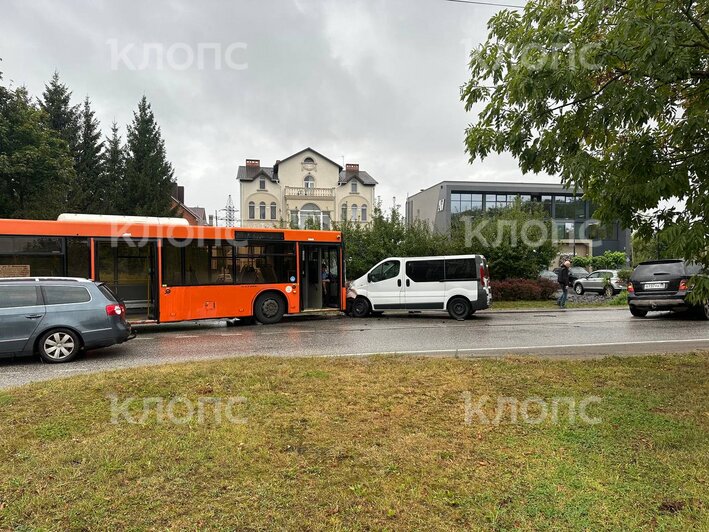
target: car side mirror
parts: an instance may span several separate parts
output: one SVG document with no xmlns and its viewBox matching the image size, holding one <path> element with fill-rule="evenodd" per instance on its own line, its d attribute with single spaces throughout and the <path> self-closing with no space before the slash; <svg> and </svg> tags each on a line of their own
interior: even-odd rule
<svg viewBox="0 0 709 532">
<path fill-rule="evenodd" d="M 367 275 L 367 279 L 368 283 L 372 283 L 373 281 L 373 276 L 371 273 Z"/>
</svg>

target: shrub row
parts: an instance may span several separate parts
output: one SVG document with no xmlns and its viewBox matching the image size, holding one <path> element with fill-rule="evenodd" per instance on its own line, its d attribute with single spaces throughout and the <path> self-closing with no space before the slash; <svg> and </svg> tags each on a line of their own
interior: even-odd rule
<svg viewBox="0 0 709 532">
<path fill-rule="evenodd" d="M 544 300 L 553 298 L 559 287 L 558 283 L 545 279 L 506 279 L 504 280 L 491 280 L 491 284 L 493 301 Z"/>
</svg>

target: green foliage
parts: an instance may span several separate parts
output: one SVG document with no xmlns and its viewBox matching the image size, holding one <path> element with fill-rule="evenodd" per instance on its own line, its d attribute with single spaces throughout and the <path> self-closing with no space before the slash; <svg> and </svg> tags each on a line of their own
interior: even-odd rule
<svg viewBox="0 0 709 532">
<path fill-rule="evenodd" d="M 633 271 L 632 269 L 622 269 L 618 271 L 618 277 L 621 281 L 625 283 L 629 282 L 631 276 Z"/>
<path fill-rule="evenodd" d="M 74 212 L 84 213 L 89 212 L 101 214 L 106 213 L 107 202 L 110 186 L 105 179 L 106 175 L 103 170 L 103 144 L 98 120 L 95 119 L 95 114 L 91 107 L 89 98 L 86 96 L 81 114 L 79 138 L 76 150 L 76 177 L 69 195 L 69 208 Z"/>
<path fill-rule="evenodd" d="M 674 258 L 670 253 L 666 235 L 662 233 L 655 233 L 648 237 L 637 232 L 632 235 L 633 259 L 633 264 L 636 265 L 642 262 L 652 260 L 669 259 Z"/>
<path fill-rule="evenodd" d="M 503 209 L 497 209 L 456 221 L 449 234 L 441 234 L 434 231 L 423 221 L 415 220 L 407 224 L 397 208 L 383 213 L 380 203 L 374 206 L 370 224 L 360 225 L 345 221 L 336 227 L 343 232 L 347 258 L 347 278 L 354 279 L 364 274 L 379 261 L 392 256 L 424 256 L 454 254 L 484 254 L 488 260 L 491 276 L 496 279 L 515 278 L 537 279 L 540 270 L 546 269 L 556 253 L 556 248 L 551 241 L 551 223 L 537 205 L 518 203 Z M 527 234 L 527 239 L 538 245 L 525 244 L 522 233 Z"/>
<path fill-rule="evenodd" d="M 615 306 L 628 306 L 628 294 L 627 290 L 623 290 L 615 296 L 610 300 L 609 304 Z"/>
<path fill-rule="evenodd" d="M 517 200 L 514 204 L 505 208 L 493 209 L 483 212 L 478 212 L 467 218 L 462 218 L 454 223 L 451 231 L 455 251 L 459 253 L 479 253 L 485 255 L 488 260 L 491 277 L 495 279 L 517 278 L 536 279 L 541 271 L 546 269 L 556 255 L 557 249 L 550 238 L 553 233 L 552 221 L 548 217 L 541 205 L 533 203 L 523 203 Z"/>
<path fill-rule="evenodd" d="M 120 202 L 122 185 L 125 175 L 125 153 L 124 148 L 121 143 L 121 138 L 119 133 L 117 124 L 114 122 L 111 129 L 111 136 L 106 139 L 104 146 L 102 172 L 101 179 L 103 183 L 104 204 L 101 211 L 95 211 L 106 214 L 125 214 L 120 211 Z"/>
<path fill-rule="evenodd" d="M 61 139 L 65 142 L 72 156 L 76 157 L 81 135 L 81 112 L 78 105 L 71 106 L 71 91 L 60 81 L 59 74 L 55 71 L 50 82 L 46 85 L 42 97 L 39 101 L 39 107 L 45 113 L 44 117 L 47 125 L 56 132 Z"/>
<path fill-rule="evenodd" d="M 128 128 L 126 150 L 125 175 L 121 192 L 121 212 L 144 216 L 167 216 L 171 214 L 171 193 L 174 185 L 172 164 L 167 160 L 164 142 L 150 105 L 144 95 L 140 101 L 132 123 Z"/>
<path fill-rule="evenodd" d="M 471 54 L 471 79 L 461 90 L 467 111 L 482 105 L 477 121 L 466 131 L 466 146 L 472 160 L 496 152 L 509 152 L 518 159 L 522 172 L 545 172 L 559 176 L 569 188 L 579 187 L 599 207 L 595 215 L 606 221 L 618 220 L 647 240 L 659 232 L 671 256 L 697 261 L 709 269 L 709 140 L 709 36 L 707 3 L 690 0 L 591 0 L 578 4 L 553 0 L 532 0 L 526 4 L 523 12 L 502 10 L 489 20 L 489 40 Z M 709 299 L 709 281 L 702 281 L 694 292 L 698 299 Z M 679 208 L 676 199 L 683 200 L 683 209 Z"/>
<path fill-rule="evenodd" d="M 572 259 L 572 265 L 587 268 L 591 267 L 592 270 L 605 269 L 617 269 L 625 265 L 627 260 L 627 256 L 625 252 L 606 251 L 603 255 L 588 257 L 590 256 L 574 256 Z"/>
<path fill-rule="evenodd" d="M 69 184 L 74 179 L 73 162 L 65 142 L 51 129 L 47 126 L 43 113 L 34 106 L 24 88 L 9 90 L 0 85 L 0 218 L 53 218 L 63 211 Z"/>
</svg>

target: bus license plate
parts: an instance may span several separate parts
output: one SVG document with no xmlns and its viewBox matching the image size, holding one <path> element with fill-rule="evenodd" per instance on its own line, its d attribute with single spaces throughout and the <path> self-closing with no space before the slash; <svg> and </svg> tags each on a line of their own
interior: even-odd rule
<svg viewBox="0 0 709 532">
<path fill-rule="evenodd" d="M 655 283 L 647 283 L 643 286 L 647 290 L 653 290 L 664 289 L 666 285 L 666 283 L 661 282 L 657 282 Z"/>
</svg>

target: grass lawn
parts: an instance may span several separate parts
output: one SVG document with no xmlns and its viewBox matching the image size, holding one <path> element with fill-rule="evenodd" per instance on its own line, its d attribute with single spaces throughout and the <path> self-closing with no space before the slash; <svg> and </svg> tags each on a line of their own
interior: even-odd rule
<svg viewBox="0 0 709 532">
<path fill-rule="evenodd" d="M 470 360 L 446 358 L 384 357 L 327 359 L 253 358 L 128 370 L 31 385 L 0 393 L 0 529 L 275 529 L 569 529 L 709 529 L 709 352 L 677 356 L 614 358 L 586 361 L 553 361 L 532 359 Z M 232 412 L 247 423 L 218 422 L 212 415 L 180 425 L 170 423 L 153 408 L 144 424 L 112 423 L 110 394 L 123 401 L 131 397 L 152 398 L 246 397 Z M 495 418 L 496 397 L 526 398 L 601 397 L 588 411 L 599 423 L 570 422 L 563 407 L 557 423 L 548 417 L 540 424 L 516 423 L 506 414 L 498 424 L 485 424 L 478 414 L 465 423 L 465 391 L 477 402 L 482 395 L 492 397 L 481 409 L 489 419 Z M 138 403 L 132 402 L 131 415 L 138 413 Z"/>
<path fill-rule="evenodd" d="M 542 309 L 558 309 L 557 300 L 525 301 L 493 301 L 491 310 L 509 310 Z M 596 302 L 584 303 L 576 303 L 572 301 L 567 302 L 567 308 L 571 309 L 576 308 L 625 308 L 627 311 L 627 305 L 618 307 L 620 306 L 611 305 L 610 299 Z"/>
</svg>

